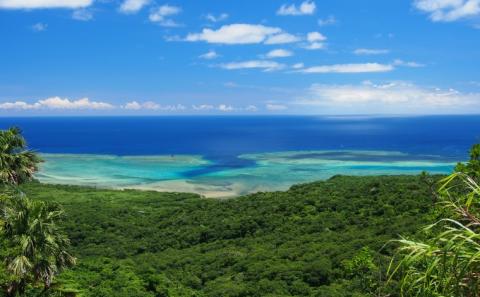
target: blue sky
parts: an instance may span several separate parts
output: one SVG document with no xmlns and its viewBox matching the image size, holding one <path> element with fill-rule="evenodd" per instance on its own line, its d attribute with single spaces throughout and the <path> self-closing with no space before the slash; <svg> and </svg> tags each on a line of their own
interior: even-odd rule
<svg viewBox="0 0 480 297">
<path fill-rule="evenodd" d="M 255 1 L 251 0 L 233 1 L 85 0 L 0 0 L 0 115 L 90 115 L 221 114 L 449 114 L 480 113 L 480 0 L 379 0 Z"/>
</svg>

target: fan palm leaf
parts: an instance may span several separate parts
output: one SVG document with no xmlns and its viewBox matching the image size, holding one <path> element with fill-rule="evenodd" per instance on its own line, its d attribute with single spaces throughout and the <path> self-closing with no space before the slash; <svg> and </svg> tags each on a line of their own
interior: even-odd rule
<svg viewBox="0 0 480 297">
<path fill-rule="evenodd" d="M 18 184 L 32 179 L 34 174 L 38 169 L 38 164 L 42 161 L 35 152 L 27 149 L 27 144 L 21 133 L 19 128 L 14 127 L 7 130 L 0 130 L 0 183 L 17 185 Z"/>
</svg>

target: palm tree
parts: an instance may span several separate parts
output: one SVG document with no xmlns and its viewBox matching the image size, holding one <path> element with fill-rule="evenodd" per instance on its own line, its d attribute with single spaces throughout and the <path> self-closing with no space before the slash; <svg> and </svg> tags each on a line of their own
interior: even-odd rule
<svg viewBox="0 0 480 297">
<path fill-rule="evenodd" d="M 14 127 L 7 130 L 0 130 L 0 183 L 7 184 L 16 185 L 32 179 L 33 175 L 38 169 L 38 163 L 42 161 L 35 152 L 28 150 L 26 142 L 19 128 Z"/>
<path fill-rule="evenodd" d="M 58 205 L 28 199 L 20 192 L 15 199 L 4 194 L 4 199 L 1 200 L 2 207 L 0 216 L 1 232 L 5 238 L 7 255 L 5 260 L 6 268 L 12 279 L 4 287 L 5 295 L 12 296 L 24 294 L 28 284 L 35 286 L 41 285 L 46 292 L 51 286 L 53 278 L 64 269 L 75 264 L 76 259 L 67 252 L 70 245 L 69 240 L 56 223 L 63 219 L 63 212 Z"/>
</svg>

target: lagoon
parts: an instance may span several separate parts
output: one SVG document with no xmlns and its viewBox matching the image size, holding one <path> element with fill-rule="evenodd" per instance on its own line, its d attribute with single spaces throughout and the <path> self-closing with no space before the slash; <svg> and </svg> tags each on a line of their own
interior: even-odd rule
<svg viewBox="0 0 480 297">
<path fill-rule="evenodd" d="M 243 117 L 215 117 L 179 116 L 175 117 L 88 117 L 0 118 L 0 127 L 5 128 L 14 125 L 23 129 L 31 147 L 40 152 L 45 160 L 37 177 L 41 182 L 50 183 L 85 185 L 106 188 L 131 188 L 164 191 L 182 191 L 199 193 L 208 197 L 229 197 L 261 191 L 285 190 L 294 184 L 326 179 L 337 174 L 356 175 L 378 175 L 415 174 L 425 171 L 442 174 L 450 173 L 456 162 L 466 160 L 468 148 L 480 137 L 480 116 L 385 117 L 269 116 Z"/>
</svg>

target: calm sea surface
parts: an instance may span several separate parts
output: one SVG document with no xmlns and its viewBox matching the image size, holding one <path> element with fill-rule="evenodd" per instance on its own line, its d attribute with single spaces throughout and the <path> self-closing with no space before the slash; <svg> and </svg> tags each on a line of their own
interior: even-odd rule
<svg viewBox="0 0 480 297">
<path fill-rule="evenodd" d="M 309 117 L 305 116 L 211 117 L 74 117 L 0 118 L 0 129 L 15 125 L 22 129 L 31 147 L 43 154 L 45 161 L 38 176 L 42 182 L 84 184 L 105 187 L 136 188 L 175 191 L 192 191 L 211 196 L 228 196 L 258 191 L 284 189 L 295 183 L 327 178 L 335 174 L 365 175 L 372 174 L 410 174 L 426 170 L 436 173 L 449 173 L 455 162 L 467 159 L 467 151 L 472 144 L 480 141 L 480 116 L 378 117 Z"/>
</svg>

